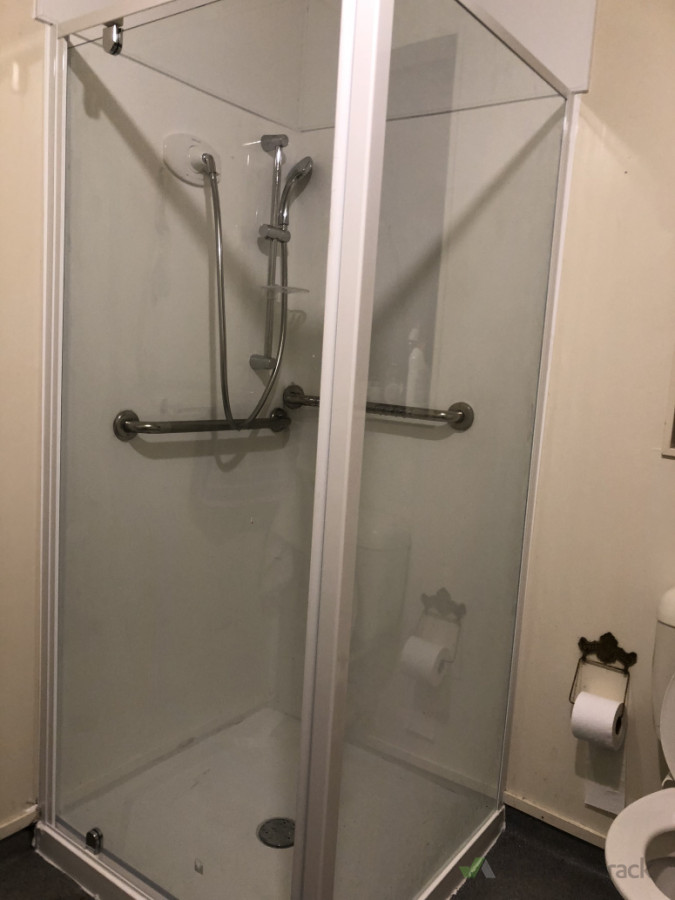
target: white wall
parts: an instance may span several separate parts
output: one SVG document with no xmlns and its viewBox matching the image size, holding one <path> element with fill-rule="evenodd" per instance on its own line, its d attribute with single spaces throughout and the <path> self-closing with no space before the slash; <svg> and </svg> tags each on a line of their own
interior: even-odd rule
<svg viewBox="0 0 675 900">
<path fill-rule="evenodd" d="M 42 214 L 42 124 L 43 28 L 32 21 L 25 4 L 3 4 L 0 8 L 0 30 L 3 36 L 0 54 L 0 157 L 4 162 L 0 179 L 0 405 L 4 426 L 0 450 L 0 642 L 0 838 L 26 824 L 32 817 L 37 790 L 37 643 L 39 567 L 39 481 L 40 429 Z"/>
<path fill-rule="evenodd" d="M 675 258 L 673 254 L 675 172 L 672 88 L 675 66 L 671 39 L 675 29 L 675 10 L 667 0 L 646 4 L 633 0 L 619 4 L 601 0 L 590 91 L 583 99 L 575 155 L 543 449 L 523 621 L 506 799 L 565 827 L 602 839 L 612 817 L 586 806 L 577 743 L 570 733 L 567 696 L 577 657 L 576 641 L 582 635 L 592 639 L 610 629 L 627 649 L 637 651 L 639 659 L 633 671 L 626 746 L 628 802 L 659 786 L 660 772 L 651 710 L 650 671 L 656 608 L 660 594 L 675 582 L 675 471 L 672 460 L 661 458 L 660 448 L 675 341 Z"/>
</svg>

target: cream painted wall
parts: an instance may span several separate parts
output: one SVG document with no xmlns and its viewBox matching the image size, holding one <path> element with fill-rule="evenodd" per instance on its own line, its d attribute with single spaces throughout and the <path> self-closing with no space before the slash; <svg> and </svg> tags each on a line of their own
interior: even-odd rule
<svg viewBox="0 0 675 900">
<path fill-rule="evenodd" d="M 0 182 L 0 411 L 4 424 L 0 449 L 0 839 L 32 819 L 36 794 L 37 698 L 37 659 L 40 412 L 42 196 L 42 129 L 43 27 L 31 20 L 29 4 L 7 3 L 0 5 L 0 156 L 4 161 Z"/>
<path fill-rule="evenodd" d="M 659 454 L 675 340 L 675 175 L 673 102 L 675 98 L 675 7 L 667 0 L 613 2 L 600 0 L 590 93 L 583 98 L 575 154 L 535 519 L 523 616 L 507 784 L 507 801 L 571 830 L 601 841 L 612 817 L 585 806 L 577 743 L 570 733 L 567 695 L 574 671 L 578 636 L 593 638 L 611 629 L 623 645 L 639 654 L 631 685 L 626 753 L 628 802 L 660 786 L 658 747 L 652 721 L 650 675 L 656 608 L 660 594 L 675 582 L 675 464 Z"/>
</svg>

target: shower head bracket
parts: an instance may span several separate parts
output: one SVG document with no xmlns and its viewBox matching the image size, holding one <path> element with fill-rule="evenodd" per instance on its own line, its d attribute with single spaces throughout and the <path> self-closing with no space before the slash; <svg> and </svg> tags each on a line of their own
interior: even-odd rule
<svg viewBox="0 0 675 900">
<path fill-rule="evenodd" d="M 279 148 L 283 148 L 287 146 L 289 141 L 287 134 L 263 134 L 260 140 L 262 149 L 266 152 L 274 152 Z"/>
</svg>

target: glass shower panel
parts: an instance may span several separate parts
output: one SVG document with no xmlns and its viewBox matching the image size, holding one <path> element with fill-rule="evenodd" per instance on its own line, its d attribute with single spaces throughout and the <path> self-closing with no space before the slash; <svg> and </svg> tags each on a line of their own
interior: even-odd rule
<svg viewBox="0 0 675 900">
<path fill-rule="evenodd" d="M 458 400 L 470 404 L 476 416 L 469 430 L 380 416 L 367 417 L 362 478 L 354 598 L 347 721 L 340 809 L 335 896 L 406 900 L 419 895 L 497 809 L 509 677 L 565 101 L 456 2 L 420 3 L 396 0 L 368 389 L 369 402 L 446 410 Z"/>
<path fill-rule="evenodd" d="M 107 55 L 97 41 L 73 41 L 68 50 L 66 228 L 61 479 L 57 760 L 57 822 L 83 844 L 101 835 L 101 859 L 123 867 L 167 896 L 220 900 L 226 883 L 228 896 L 282 900 L 290 895 L 292 850 L 273 850 L 257 839 L 258 826 L 270 817 L 294 818 L 316 437 L 316 417 L 300 415 L 288 431 L 139 436 L 123 443 L 113 435 L 113 418 L 122 410 L 134 410 L 143 421 L 223 419 L 218 371 L 214 220 L 208 186 L 183 182 L 163 162 L 164 141 L 176 132 L 196 136 L 214 148 L 220 159 L 230 395 L 235 417 L 248 415 L 269 373 L 252 370 L 249 357 L 263 352 L 268 246 L 258 229 L 269 222 L 273 156 L 261 148 L 262 134 L 287 134 L 282 180 L 301 157 L 314 157 L 313 177 L 291 196 L 289 282 L 302 290 L 289 295 L 288 332 L 282 372 L 267 409 L 280 406 L 282 389 L 293 380 L 314 387 L 319 375 L 332 145 L 332 129 L 300 130 L 297 111 L 309 104 L 324 125 L 333 122 L 336 70 L 315 82 L 306 54 L 286 51 L 281 21 L 293 10 L 295 28 L 336 59 L 340 4 L 324 16 L 321 4 L 220 2 L 143 24 L 129 20 L 120 56 Z M 292 77 L 273 77 L 276 59 L 297 66 Z"/>
</svg>

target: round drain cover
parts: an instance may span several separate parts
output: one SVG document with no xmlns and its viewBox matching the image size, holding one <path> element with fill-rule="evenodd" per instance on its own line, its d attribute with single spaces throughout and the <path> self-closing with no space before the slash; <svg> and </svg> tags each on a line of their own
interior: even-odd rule
<svg viewBox="0 0 675 900">
<path fill-rule="evenodd" d="M 287 848 L 293 846 L 294 840 L 295 823 L 293 819 L 287 818 L 279 817 L 266 820 L 257 828 L 257 836 L 262 843 L 273 848 Z"/>
</svg>

